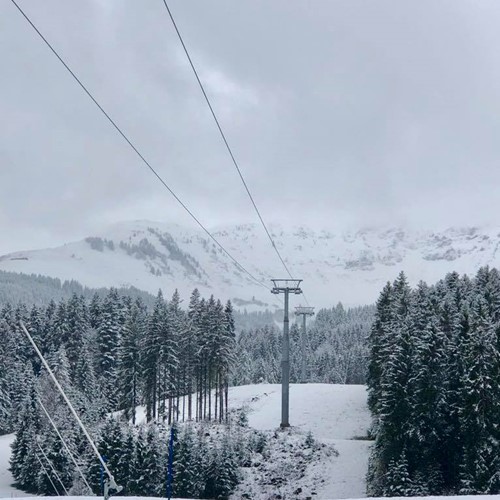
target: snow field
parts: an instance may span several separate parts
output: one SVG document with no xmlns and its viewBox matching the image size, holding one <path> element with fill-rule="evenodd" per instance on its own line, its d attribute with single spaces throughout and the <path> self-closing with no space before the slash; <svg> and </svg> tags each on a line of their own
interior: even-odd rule
<svg viewBox="0 0 500 500">
<path fill-rule="evenodd" d="M 281 491 L 290 498 L 305 499 L 314 491 L 316 499 L 356 498 L 365 497 L 365 478 L 370 442 L 352 439 L 353 437 L 366 436 L 370 421 L 366 403 L 366 390 L 364 386 L 348 386 L 328 384 L 291 384 L 290 389 L 290 430 L 275 432 L 279 427 L 281 412 L 281 386 L 277 384 L 260 384 L 230 388 L 229 396 L 230 408 L 236 410 L 245 407 L 248 417 L 249 426 L 268 435 L 269 450 L 261 467 L 252 467 L 246 472 L 243 487 L 255 493 L 248 497 L 254 500 L 268 499 L 271 491 L 275 494 Z M 27 495 L 11 487 L 12 478 L 7 469 L 13 435 L 0 437 L 0 497 L 7 498 Z M 288 485 L 259 485 L 265 474 L 280 473 L 280 467 L 290 480 Z M 314 449 L 304 449 L 303 442 L 310 431 L 316 442 Z M 144 418 L 144 408 L 138 408 L 138 422 Z M 313 452 L 317 460 L 308 462 Z M 240 498 L 241 487 L 233 498 Z"/>
<path fill-rule="evenodd" d="M 303 435 L 310 432 L 318 442 L 333 446 L 338 453 L 322 456 L 320 461 L 312 464 L 307 469 L 304 477 L 293 491 L 299 489 L 301 484 L 306 484 L 314 489 L 317 499 L 362 498 L 366 496 L 365 478 L 371 441 L 352 439 L 366 436 L 370 425 L 370 418 L 367 406 L 366 386 L 356 385 L 312 384 L 290 384 L 290 423 L 293 430 Z M 231 408 L 247 407 L 250 427 L 264 431 L 274 430 L 278 428 L 281 420 L 281 386 L 277 384 L 262 384 L 229 388 L 229 400 Z M 298 494 L 294 498 L 307 498 Z M 294 467 L 293 460 L 290 465 Z"/>
<path fill-rule="evenodd" d="M 473 274 L 483 265 L 496 266 L 500 265 L 500 239 L 498 227 L 482 228 L 451 228 L 434 233 L 394 228 L 341 231 L 333 229 L 318 231 L 305 227 L 285 227 L 271 223 L 270 228 L 279 248 L 284 248 L 288 257 L 294 264 L 295 273 L 303 278 L 309 299 L 318 307 L 331 307 L 331 303 L 341 298 L 344 305 L 349 306 L 373 303 L 387 281 L 393 281 L 401 269 L 407 270 L 409 282 L 415 286 L 421 279 L 431 284 L 450 271 Z M 281 307 L 282 303 L 238 271 L 230 260 L 198 229 L 165 222 L 143 221 L 129 221 L 113 225 L 93 236 L 98 236 L 114 242 L 114 249 L 93 250 L 88 242 L 83 240 L 50 249 L 16 252 L 0 257 L 0 269 L 6 271 L 40 274 L 67 280 L 74 279 L 89 287 L 132 285 L 155 295 L 160 287 L 169 298 L 176 287 L 185 300 L 196 286 L 205 297 L 217 290 L 218 297 L 249 300 L 253 297 L 267 304 L 267 308 Z M 267 263 L 274 263 L 275 256 L 267 238 L 257 224 L 220 227 L 213 234 L 229 252 L 255 276 L 267 283 L 274 270 Z M 148 228 L 170 235 L 180 251 L 198 261 L 201 278 L 189 272 Z M 159 254 L 139 257 L 129 254 L 119 246 L 121 242 L 138 245 L 145 238 L 152 244 Z M 169 271 L 159 276 L 150 270 L 162 268 L 162 260 L 168 261 Z M 262 306 L 249 304 L 247 310 L 261 310 Z M 298 305 L 299 298 L 292 305 Z"/>
<path fill-rule="evenodd" d="M 14 439 L 13 433 L 8 435 L 0 436 L 0 497 L 5 498 L 11 498 L 26 494 L 11 486 L 13 479 L 11 474 L 8 469 L 9 465 L 9 460 L 11 452 L 10 446 Z"/>
</svg>

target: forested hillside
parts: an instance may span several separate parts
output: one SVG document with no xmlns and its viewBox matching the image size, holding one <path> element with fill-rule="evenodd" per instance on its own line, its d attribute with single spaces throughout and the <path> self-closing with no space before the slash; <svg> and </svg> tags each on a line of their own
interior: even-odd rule
<svg viewBox="0 0 500 500">
<path fill-rule="evenodd" d="M 412 496 L 454 494 L 498 493 L 500 488 L 500 276 L 497 270 L 484 267 L 472 278 L 452 273 L 431 287 L 422 282 L 414 289 L 410 288 L 403 273 L 394 283 L 384 287 L 377 304 L 375 322 L 370 335 L 369 404 L 373 417 L 373 432 L 376 436 L 368 476 L 368 493 L 374 496 Z"/>
<path fill-rule="evenodd" d="M 23 304 L 30 309 L 33 305 L 40 307 L 49 305 L 52 300 L 57 303 L 63 300 L 68 301 L 75 293 L 89 301 L 96 295 L 103 300 L 109 292 L 111 288 L 89 288 L 74 280 L 67 281 L 40 275 L 0 271 L 0 309 L 7 304 L 13 306 Z M 282 321 L 282 312 L 265 310 L 261 311 L 247 311 L 245 304 L 237 303 L 233 313 L 236 333 L 244 329 L 250 329 L 272 324 L 276 321 Z M 149 308 L 153 307 L 155 300 L 155 296 L 149 293 L 133 287 L 116 289 L 119 295 L 129 297 L 134 300 L 139 298 L 143 304 Z"/>
<path fill-rule="evenodd" d="M 305 353 L 301 347 L 301 326 L 295 323 L 290 327 L 290 382 L 301 382 L 301 371 L 302 355 L 306 357 L 306 382 L 312 382 L 346 384 L 364 384 L 366 379 L 367 355 L 367 340 L 373 320 L 375 310 L 374 306 L 368 306 L 346 309 L 340 303 L 333 308 L 319 310 L 314 320 L 307 330 Z M 267 325 L 260 328 L 245 330 L 238 335 L 237 340 L 236 356 L 238 369 L 233 373 L 233 382 L 237 385 L 263 382 L 272 383 L 281 382 L 281 356 L 282 330 L 272 325 Z"/>
<path fill-rule="evenodd" d="M 153 425 L 142 431 L 127 427 L 126 421 L 134 422 L 136 407 L 144 403 L 148 421 L 168 425 L 178 421 L 225 421 L 228 416 L 228 399 L 229 369 L 234 360 L 235 334 L 231 303 L 224 305 L 213 297 L 202 299 L 197 290 L 193 291 L 187 309 L 181 309 L 179 296 L 176 291 L 170 301 L 165 301 L 160 292 L 150 311 L 140 299 L 133 300 L 112 289 L 102 301 L 96 294 L 90 301 L 75 294 L 68 301 L 52 302 L 46 307 L 5 305 L 0 311 L 0 433 L 16 432 L 11 462 L 13 475 L 18 486 L 27 491 L 49 493 L 50 487 L 38 464 L 38 446 L 42 445 L 53 459 L 69 490 L 74 479 L 66 457 L 61 453 L 62 447 L 42 412 L 37 398 L 41 399 L 80 457 L 89 457 L 89 451 L 68 412 L 19 326 L 20 319 L 24 322 L 86 423 L 94 432 L 104 453 L 109 447 L 116 446 L 136 452 L 153 453 L 151 460 L 164 460 L 165 456 L 155 451 L 154 446 L 161 446 L 157 434 L 162 430 Z M 154 494 L 146 484 L 131 486 L 127 481 L 130 493 Z M 120 410 L 126 420 L 123 425 L 105 418 L 107 414 Z M 143 469 L 137 471 L 137 477 L 150 477 L 147 467 L 160 466 L 138 459 Z M 94 488 L 99 489 L 99 470 L 89 472 L 95 480 Z M 127 472 L 115 464 L 117 469 L 127 476 Z M 127 456 L 128 468 L 133 465 Z M 114 460 L 119 456 L 115 449 Z"/>
<path fill-rule="evenodd" d="M 101 298 L 109 293 L 109 288 L 101 288 L 97 289 L 85 287 L 75 280 L 65 281 L 55 278 L 34 274 L 27 274 L 12 272 L 8 272 L 0 270 L 0 307 L 8 303 L 15 305 L 20 303 L 24 304 L 28 307 L 34 306 L 47 306 L 52 301 L 69 300 L 74 293 L 89 300 L 96 294 Z M 116 289 L 120 295 L 126 295 L 134 299 L 140 298 L 143 303 L 148 306 L 152 306 L 154 302 L 155 297 L 149 293 L 140 290 L 134 287 Z"/>
</svg>

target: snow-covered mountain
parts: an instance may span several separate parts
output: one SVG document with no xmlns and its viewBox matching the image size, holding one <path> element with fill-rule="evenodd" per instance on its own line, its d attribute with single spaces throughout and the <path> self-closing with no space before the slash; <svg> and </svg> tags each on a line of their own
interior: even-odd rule
<svg viewBox="0 0 500 500">
<path fill-rule="evenodd" d="M 269 290 L 251 280 L 202 230 L 149 221 L 122 222 L 80 241 L 49 249 L 16 252 L 0 257 L 0 270 L 40 274 L 68 280 L 75 279 L 88 286 L 132 286 L 155 293 L 161 288 L 168 297 L 177 287 L 186 300 L 195 286 L 205 295 L 213 293 L 222 299 L 231 298 L 237 306 L 250 309 L 280 306 L 282 298 L 271 295 Z M 295 277 L 303 279 L 303 288 L 310 305 L 329 306 L 339 301 L 349 305 L 373 303 L 386 281 L 394 279 L 403 269 L 413 285 L 420 280 L 434 282 L 453 270 L 463 273 L 475 273 L 481 265 L 500 266 L 500 230 L 489 228 L 451 228 L 440 232 L 394 229 L 368 229 L 346 232 L 338 232 L 300 227 L 287 228 L 272 224 L 270 228 L 277 246 Z M 270 287 L 270 278 L 285 278 L 286 274 L 261 227 L 252 223 L 214 229 L 213 233 L 232 256 L 260 281 Z M 294 305 L 304 301 L 301 297 L 294 297 Z"/>
</svg>

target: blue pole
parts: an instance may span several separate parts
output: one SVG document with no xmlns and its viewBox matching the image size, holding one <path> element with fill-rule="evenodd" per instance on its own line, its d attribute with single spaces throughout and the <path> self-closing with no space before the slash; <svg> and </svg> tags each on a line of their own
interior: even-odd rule
<svg viewBox="0 0 500 500">
<path fill-rule="evenodd" d="M 166 491 L 168 500 L 170 500 L 172 494 L 173 472 L 173 467 L 174 445 L 174 439 L 175 431 L 173 425 L 170 432 L 170 436 L 168 449 L 169 453 L 168 457 L 167 480 L 167 487 Z"/>
</svg>

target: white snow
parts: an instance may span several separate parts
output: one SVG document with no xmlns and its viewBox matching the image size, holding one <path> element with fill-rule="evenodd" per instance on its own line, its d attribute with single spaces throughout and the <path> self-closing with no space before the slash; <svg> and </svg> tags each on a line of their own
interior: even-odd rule
<svg viewBox="0 0 500 500">
<path fill-rule="evenodd" d="M 11 450 L 10 446 L 14 439 L 14 434 L 10 434 L 8 435 L 0 436 L 0 497 L 4 498 L 17 497 L 25 494 L 11 486 L 13 479 L 11 474 L 8 469 Z"/>
<path fill-rule="evenodd" d="M 340 452 L 338 456 L 331 456 L 310 470 L 306 479 L 317 484 L 317 499 L 360 497 L 366 496 L 364 479 L 370 442 L 351 439 L 355 436 L 366 436 L 370 421 L 366 405 L 366 390 L 364 386 L 351 386 L 320 384 L 291 384 L 290 389 L 290 422 L 293 428 L 307 434 L 309 430 L 318 441 L 333 445 Z M 229 397 L 230 407 L 234 409 L 247 407 L 250 426 L 260 430 L 273 430 L 279 428 L 281 405 L 281 386 L 274 384 L 261 384 L 230 388 Z M 10 453 L 9 445 L 13 435 L 0 438 L 0 497 L 9 497 L 22 494 L 10 486 L 12 479 L 7 470 Z M 143 407 L 138 412 L 138 421 L 144 418 Z"/>
<path fill-rule="evenodd" d="M 310 431 L 318 441 L 333 445 L 340 455 L 326 458 L 320 465 L 313 468 L 308 474 L 319 476 L 316 499 L 360 498 L 365 496 L 365 479 L 369 450 L 371 442 L 354 438 L 366 436 L 370 425 L 370 417 L 368 412 L 366 387 L 357 385 L 309 384 L 290 384 L 290 425 L 305 432 Z M 281 386 L 276 384 L 263 384 L 230 388 L 229 399 L 231 408 L 247 406 L 249 410 L 249 425 L 260 430 L 269 430 L 278 428 L 281 420 Z"/>
<path fill-rule="evenodd" d="M 439 232 L 393 229 L 368 229 L 345 232 L 324 229 L 319 231 L 304 227 L 286 227 L 271 224 L 270 229 L 280 251 L 296 276 L 304 280 L 303 286 L 309 301 L 317 307 L 329 307 L 340 300 L 346 305 L 373 304 L 385 282 L 394 280 L 401 269 L 407 273 L 410 283 L 414 286 L 420 279 L 432 283 L 451 271 L 473 274 L 483 265 L 500 266 L 500 237 L 498 228 L 451 228 Z M 205 295 L 213 293 L 222 299 L 237 298 L 252 302 L 253 297 L 271 307 L 279 306 L 283 303 L 237 269 L 231 261 L 202 231 L 173 224 L 148 221 L 134 221 L 117 224 L 95 235 L 113 242 L 114 249 L 93 250 L 85 240 L 67 244 L 57 248 L 15 253 L 0 257 L 0 270 L 40 274 L 68 280 L 74 279 L 90 287 L 132 285 L 155 294 L 160 287 L 168 297 L 176 286 L 186 300 L 195 285 Z M 256 277 L 270 286 L 270 278 L 280 277 L 282 268 L 262 228 L 254 223 L 217 228 L 213 234 L 235 258 Z M 162 243 L 157 235 L 150 233 L 149 228 L 171 235 L 182 252 L 189 255 L 199 263 L 200 278 L 191 274 Z M 158 250 L 158 255 L 140 258 L 126 253 L 119 243 L 138 244 L 144 237 Z M 160 270 L 166 261 L 170 269 L 159 276 L 151 273 L 151 269 Z M 245 306 L 248 310 L 263 308 L 256 303 Z M 302 297 L 296 296 L 292 305 L 298 305 Z"/>
<path fill-rule="evenodd" d="M 333 443 L 340 454 L 321 464 L 311 474 L 321 474 L 324 481 L 323 485 L 314 497 L 318 499 L 355 498 L 364 497 L 364 477 L 370 442 L 353 440 L 353 437 L 365 435 L 369 425 L 369 417 L 366 406 L 366 391 L 364 386 L 349 386 L 318 384 L 291 385 L 290 400 L 290 421 L 292 426 L 304 431 L 311 431 L 318 440 Z M 230 389 L 231 408 L 247 406 L 249 410 L 249 425 L 262 430 L 276 429 L 280 422 L 280 385 L 263 384 L 250 386 L 235 387 Z M 7 469 L 13 435 L 0 437 L 0 498 L 18 497 L 20 500 L 33 498 L 9 486 L 12 479 Z M 460 500 L 500 500 L 500 495 L 478 496 L 461 496 Z M 457 497 L 422 497 L 428 500 L 455 500 Z M 92 500 L 97 497 L 66 497 L 70 500 Z M 132 500 L 145 500 L 145 497 L 119 497 Z M 401 496 L 393 500 L 405 500 Z"/>
<path fill-rule="evenodd" d="M 500 495 L 464 495 L 459 497 L 449 496 L 440 496 L 418 497 L 411 497 L 417 500 L 421 499 L 430 500 L 457 500 L 458 497 L 461 500 L 500 500 Z M 64 500 L 95 500 L 97 497 L 77 496 L 66 496 Z M 121 496 L 117 498 L 125 500 L 149 500 L 150 497 L 129 497 Z M 391 497 L 392 500 L 408 500 L 408 497 Z M 18 497 L 18 500 L 30 500 L 34 497 Z M 387 500 L 387 497 L 383 498 L 371 497 L 374 500 Z M 47 496 L 43 499 L 56 499 L 61 497 L 53 497 Z M 179 500 L 192 500 L 190 499 L 176 499 Z M 9 498 L 7 497 L 0 497 L 1 498 Z"/>
</svg>

